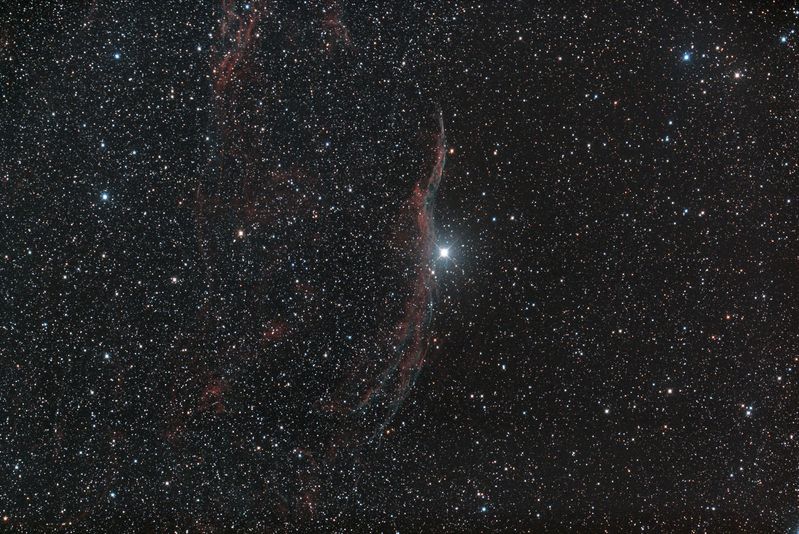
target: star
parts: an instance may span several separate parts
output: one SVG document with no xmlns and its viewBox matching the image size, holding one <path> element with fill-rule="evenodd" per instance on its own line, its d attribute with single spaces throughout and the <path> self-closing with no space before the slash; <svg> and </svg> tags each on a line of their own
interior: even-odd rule
<svg viewBox="0 0 799 534">
<path fill-rule="evenodd" d="M 450 251 L 448 247 L 442 247 L 440 248 L 439 249 L 439 258 L 448 258 L 450 253 Z"/>
</svg>

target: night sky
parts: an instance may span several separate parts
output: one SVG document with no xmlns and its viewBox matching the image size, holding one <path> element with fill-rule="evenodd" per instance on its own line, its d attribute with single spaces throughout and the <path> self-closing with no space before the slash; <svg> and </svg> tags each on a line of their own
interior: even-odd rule
<svg viewBox="0 0 799 534">
<path fill-rule="evenodd" d="M 793 532 L 799 527 L 799 235 L 799 9 L 780 2 L 523 2 L 140 0 L 64 2 L 10 0 L 0 8 L 0 529 L 19 531 L 213 532 L 272 531 Z"/>
</svg>

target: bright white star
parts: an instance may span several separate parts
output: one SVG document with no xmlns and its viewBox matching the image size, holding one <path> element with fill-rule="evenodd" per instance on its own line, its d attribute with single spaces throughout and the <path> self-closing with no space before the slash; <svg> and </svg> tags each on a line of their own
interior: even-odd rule
<svg viewBox="0 0 799 534">
<path fill-rule="evenodd" d="M 444 248 L 439 248 L 439 257 L 442 258 L 448 258 L 449 256 L 449 248 L 447 247 L 442 247 Z"/>
</svg>

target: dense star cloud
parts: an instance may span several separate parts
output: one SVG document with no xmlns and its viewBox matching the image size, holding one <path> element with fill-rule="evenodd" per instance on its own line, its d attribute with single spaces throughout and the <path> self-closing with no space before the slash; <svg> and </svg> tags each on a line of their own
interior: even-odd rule
<svg viewBox="0 0 799 534">
<path fill-rule="evenodd" d="M 11 2 L 0 8 L 0 493 L 0 526 L 17 531 L 639 531 L 787 532 L 799 528 L 799 315 L 797 311 L 799 11 L 778 4 L 650 2 L 209 1 Z"/>
</svg>

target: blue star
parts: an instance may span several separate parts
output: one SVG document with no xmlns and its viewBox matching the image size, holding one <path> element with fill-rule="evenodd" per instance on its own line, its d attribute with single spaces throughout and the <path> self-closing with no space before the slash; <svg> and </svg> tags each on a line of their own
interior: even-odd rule
<svg viewBox="0 0 799 534">
<path fill-rule="evenodd" d="M 689 52 L 685 52 L 682 57 L 682 60 L 687 62 L 688 61 L 690 60 L 691 56 Z"/>
<path fill-rule="evenodd" d="M 108 201 L 109 199 L 109 194 L 106 192 L 102 192 L 100 196 L 101 200 L 104 201 Z"/>
<path fill-rule="evenodd" d="M 117 51 L 113 54 L 113 58 L 116 60 L 120 60 L 121 58 L 121 53 Z"/>
</svg>

